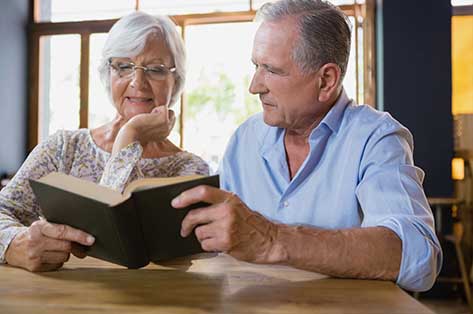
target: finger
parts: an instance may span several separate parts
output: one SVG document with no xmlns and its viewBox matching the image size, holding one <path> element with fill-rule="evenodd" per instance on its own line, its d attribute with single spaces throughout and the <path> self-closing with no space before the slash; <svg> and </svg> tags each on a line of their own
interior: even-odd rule
<svg viewBox="0 0 473 314">
<path fill-rule="evenodd" d="M 176 120 L 175 114 L 173 110 L 169 110 L 169 117 L 168 115 L 169 121 L 169 130 L 172 130 L 175 124 Z"/>
<path fill-rule="evenodd" d="M 86 248 L 81 245 L 74 242 L 73 241 L 72 246 L 71 253 L 75 256 L 82 259 L 83 258 L 87 257 Z"/>
<path fill-rule="evenodd" d="M 205 185 L 201 185 L 185 191 L 178 196 L 172 200 L 171 205 L 175 208 L 182 208 L 198 202 L 205 202 L 210 204 L 214 204 L 226 201 L 235 195 L 233 193 L 227 192 L 217 188 Z"/>
<path fill-rule="evenodd" d="M 169 112 L 168 105 L 166 104 L 164 105 L 159 105 L 152 110 L 153 113 L 156 113 L 163 116 L 163 117 L 167 119 L 168 117 L 168 110 Z"/>
<path fill-rule="evenodd" d="M 43 237 L 42 242 L 42 250 L 45 251 L 53 251 L 70 253 L 72 249 L 72 243 L 71 241 L 61 240 L 55 238 L 47 237 Z"/>
<path fill-rule="evenodd" d="M 188 213 L 183 220 L 181 224 L 181 237 L 187 237 L 197 225 L 202 225 L 207 224 L 211 222 L 217 218 L 217 214 L 216 206 L 203 207 L 205 208 L 194 209 L 188 212 Z"/>
<path fill-rule="evenodd" d="M 169 121 L 171 121 L 175 120 L 175 113 L 172 109 L 168 109 L 168 117 Z"/>
<path fill-rule="evenodd" d="M 69 260 L 70 254 L 65 252 L 49 251 L 45 251 L 41 256 L 41 262 L 45 264 L 61 264 L 66 262 Z"/>
<path fill-rule="evenodd" d="M 218 246 L 218 240 L 215 238 L 209 238 L 207 239 L 206 239 L 201 242 L 201 246 L 204 251 L 211 252 L 221 252 L 221 251 Z"/>
<path fill-rule="evenodd" d="M 62 267 L 63 265 L 63 263 L 54 263 L 52 264 L 48 263 L 44 263 L 38 268 L 33 271 L 38 272 L 44 272 L 53 271 L 58 269 Z"/>
<path fill-rule="evenodd" d="M 93 236 L 86 233 L 78 229 L 73 228 L 67 225 L 48 223 L 43 224 L 41 230 L 42 234 L 48 237 L 56 239 L 76 242 L 85 245 L 89 246 L 93 244 L 95 240 Z"/>
<path fill-rule="evenodd" d="M 199 241 L 200 242 L 204 241 L 204 240 L 209 238 L 214 237 L 215 233 L 215 227 L 213 223 L 209 223 L 211 224 L 202 225 L 195 228 L 194 232 L 196 236 Z"/>
</svg>

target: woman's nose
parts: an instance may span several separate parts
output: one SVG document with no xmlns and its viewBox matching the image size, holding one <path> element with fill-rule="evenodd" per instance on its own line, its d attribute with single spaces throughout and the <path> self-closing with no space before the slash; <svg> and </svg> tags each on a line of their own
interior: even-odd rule
<svg viewBox="0 0 473 314">
<path fill-rule="evenodd" d="M 134 72 L 130 83 L 131 87 L 135 88 L 140 89 L 147 87 L 148 83 L 146 76 L 146 74 L 144 70 L 140 68 L 135 68 L 135 70 Z"/>
</svg>

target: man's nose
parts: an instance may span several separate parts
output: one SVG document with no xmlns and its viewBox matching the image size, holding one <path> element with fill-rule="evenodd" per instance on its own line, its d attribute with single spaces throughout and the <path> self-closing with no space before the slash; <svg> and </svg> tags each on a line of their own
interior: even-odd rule
<svg viewBox="0 0 473 314">
<path fill-rule="evenodd" d="M 249 92 L 253 94 L 261 94 L 267 92 L 267 89 L 265 85 L 264 79 L 262 76 L 261 72 L 258 68 L 253 75 L 249 88 Z"/>
</svg>

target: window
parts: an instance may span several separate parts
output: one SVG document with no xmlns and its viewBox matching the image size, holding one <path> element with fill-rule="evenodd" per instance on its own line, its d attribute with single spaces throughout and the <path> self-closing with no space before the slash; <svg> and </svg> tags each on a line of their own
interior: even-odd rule
<svg viewBox="0 0 473 314">
<path fill-rule="evenodd" d="M 59 129 L 70 128 L 74 129 L 79 127 L 79 113 L 80 109 L 79 100 L 79 78 L 80 56 L 80 36 L 76 35 L 58 35 L 54 36 L 42 36 L 40 39 L 40 46 L 41 50 L 40 57 L 40 81 L 45 88 L 40 91 L 40 133 L 43 138 L 53 133 Z M 64 47 L 68 47 L 68 52 L 64 54 Z"/>
<path fill-rule="evenodd" d="M 171 14 L 185 40 L 188 58 L 188 74 L 184 97 L 173 108 L 178 118 L 170 138 L 176 144 L 203 157 L 215 171 L 230 136 L 239 124 L 252 114 L 261 110 L 258 98 L 248 93 L 248 88 L 253 72 L 250 55 L 256 25 L 251 23 L 257 10 L 266 0 L 197 0 L 193 1 L 137 0 L 112 0 L 100 1 L 84 0 L 77 2 L 54 0 L 37 0 L 35 10 L 36 14 L 32 29 L 31 70 L 30 76 L 33 93 L 30 98 L 30 131 L 29 144 L 30 150 L 40 141 L 60 128 L 73 129 L 86 127 L 93 128 L 103 124 L 112 119 L 115 113 L 98 75 L 97 68 L 106 34 L 118 17 L 139 9 L 151 14 Z M 347 93 L 358 101 L 373 104 L 374 94 L 374 57 L 373 7 L 359 1 L 339 0 L 334 2 L 348 15 L 353 26 L 353 35 L 350 61 L 344 83 Z"/>
</svg>

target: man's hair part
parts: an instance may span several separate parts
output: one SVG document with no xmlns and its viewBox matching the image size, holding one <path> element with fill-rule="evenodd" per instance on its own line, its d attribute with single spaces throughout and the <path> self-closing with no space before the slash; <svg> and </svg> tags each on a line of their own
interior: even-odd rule
<svg viewBox="0 0 473 314">
<path fill-rule="evenodd" d="M 346 73 L 349 56 L 351 41 L 351 24 L 345 14 L 337 7 L 328 2 L 321 0 L 281 0 L 276 2 L 265 4 L 259 9 L 256 20 L 269 21 L 273 22 L 287 18 L 293 17 L 297 19 L 300 36 L 293 52 L 293 59 L 299 66 L 303 72 L 308 73 L 315 71 L 325 64 L 330 63 L 335 63 L 341 68 L 341 81 Z"/>
</svg>

